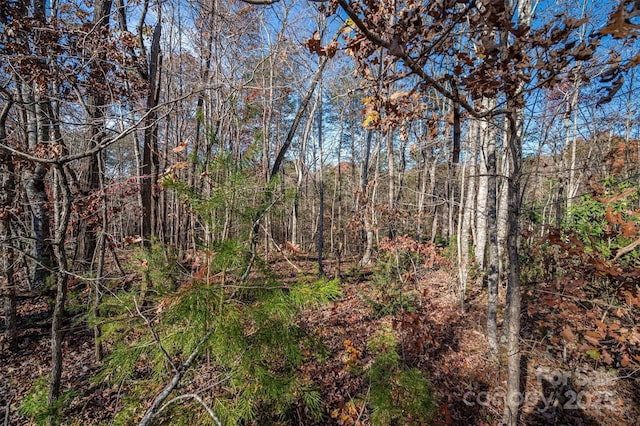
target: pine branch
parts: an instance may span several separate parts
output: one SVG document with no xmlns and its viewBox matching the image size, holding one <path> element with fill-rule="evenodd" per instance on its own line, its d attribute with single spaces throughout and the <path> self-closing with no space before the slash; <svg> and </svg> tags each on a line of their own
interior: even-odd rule
<svg viewBox="0 0 640 426">
<path fill-rule="evenodd" d="M 203 407 L 207 412 L 212 419 L 218 426 L 223 426 L 213 411 L 206 403 L 198 394 L 193 393 L 191 394 L 184 394 L 174 398 L 167 402 L 163 407 L 158 410 L 157 414 L 161 413 L 164 410 L 173 403 L 186 399 L 194 399 L 203 406 Z"/>
<path fill-rule="evenodd" d="M 163 354 L 168 363 L 169 363 L 174 371 L 180 371 L 174 363 L 172 357 L 168 353 L 162 344 L 160 339 L 151 322 L 141 311 L 137 302 L 137 300 L 134 296 L 134 302 L 136 310 L 139 316 L 143 319 L 150 331 L 157 345 Z"/>
<path fill-rule="evenodd" d="M 171 380 L 162 391 L 155 399 L 152 404 L 138 424 L 138 426 L 146 426 L 150 425 L 152 420 L 159 412 L 160 407 L 167 398 L 180 382 L 185 373 L 191 366 L 198 356 L 201 349 L 204 344 L 214 332 L 212 328 L 201 340 L 196 347 L 193 352 L 175 373 Z"/>
</svg>

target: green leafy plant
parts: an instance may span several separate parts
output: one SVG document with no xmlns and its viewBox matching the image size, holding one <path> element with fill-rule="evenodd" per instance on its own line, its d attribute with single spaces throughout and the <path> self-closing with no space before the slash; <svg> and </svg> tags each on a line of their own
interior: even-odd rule
<svg viewBox="0 0 640 426">
<path fill-rule="evenodd" d="M 579 202 L 571 207 L 562 226 L 564 231 L 575 233 L 584 244 L 584 250 L 606 260 L 614 258 L 624 266 L 640 266 L 640 253 L 637 248 L 628 248 L 640 235 L 640 190 L 630 184 L 618 182 L 611 178 L 604 182 L 603 194 L 582 196 Z"/>
<path fill-rule="evenodd" d="M 540 317 L 538 332 L 540 336 L 545 336 L 558 352 L 574 351 L 574 355 L 597 365 L 601 364 L 616 368 L 634 368 L 639 364 L 637 332 L 634 327 L 640 303 L 637 287 L 638 268 L 640 264 L 640 193 L 637 186 L 619 182 L 613 177 L 605 180 L 597 193 L 585 195 L 571 207 L 561 228 L 548 227 L 546 235 L 528 246 L 528 265 L 537 265 L 536 269 L 528 267 L 529 275 L 541 278 L 552 290 L 539 292 L 537 287 L 530 286 L 529 314 Z"/>
<path fill-rule="evenodd" d="M 19 408 L 19 412 L 30 419 L 34 425 L 43 425 L 47 424 L 47 419 L 51 419 L 53 424 L 58 424 L 62 416 L 63 411 L 69 404 L 75 396 L 75 392 L 69 390 L 62 393 L 53 406 L 49 405 L 47 400 L 48 390 L 48 377 L 45 376 L 38 379 L 33 383 L 30 391 L 23 399 Z"/>
<path fill-rule="evenodd" d="M 192 370 L 192 380 L 203 380 L 204 371 L 219 385 L 212 388 L 210 394 L 213 408 L 225 425 L 253 419 L 268 419 L 285 415 L 295 402 L 302 402 L 313 415 L 320 418 L 322 411 L 319 395 L 313 384 L 302 380 L 296 370 L 306 358 L 312 355 L 316 345 L 314 337 L 297 325 L 296 318 L 300 309 L 326 302 L 339 295 L 339 282 L 335 280 L 303 280 L 287 285 L 271 280 L 251 280 L 244 284 L 235 277 L 222 279 L 224 267 L 237 267 L 236 262 L 230 262 L 233 251 L 239 259 L 245 258 L 234 244 L 223 244 L 213 259 L 207 276 L 213 280 L 196 279 L 171 292 L 149 294 L 147 313 L 141 311 L 135 290 L 119 292 L 105 299 L 101 312 L 109 319 L 103 328 L 104 338 L 112 344 L 112 350 L 98 379 L 113 384 L 125 384 L 131 398 L 123 400 L 123 408 L 115 423 L 141 415 L 139 400 L 150 399 L 172 375 L 171 360 L 180 363 L 198 348 L 203 336 L 212 333 L 201 348 L 201 358 L 208 360 Z M 166 411 L 175 425 L 180 417 L 187 423 L 193 422 L 192 414 L 177 409 Z"/>
<path fill-rule="evenodd" d="M 401 364 L 401 360 L 397 350 L 397 340 L 393 332 L 389 329 L 382 329 L 369 341 L 368 348 L 375 354 L 373 362 L 368 371 L 370 383 L 370 404 L 372 408 L 372 421 L 374 425 L 415 424 L 429 424 L 433 417 L 435 409 L 430 383 L 420 370 L 414 368 L 404 369 Z"/>
</svg>

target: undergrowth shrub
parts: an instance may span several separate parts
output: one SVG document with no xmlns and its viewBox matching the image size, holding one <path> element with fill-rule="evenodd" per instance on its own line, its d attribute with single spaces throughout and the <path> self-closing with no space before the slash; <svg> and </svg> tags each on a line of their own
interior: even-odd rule
<svg viewBox="0 0 640 426">
<path fill-rule="evenodd" d="M 547 232 L 543 237 L 535 240 L 527 250 L 523 265 L 531 280 L 549 281 L 562 276 L 568 276 L 593 281 L 603 280 L 614 283 L 626 281 L 640 265 L 640 189 L 627 183 L 621 183 L 612 178 L 604 181 L 600 193 L 584 195 L 572 205 L 560 227 L 548 227 Z"/>
<path fill-rule="evenodd" d="M 211 407 L 223 424 L 233 425 L 244 422 L 264 424 L 286 415 L 295 403 L 302 403 L 312 416 L 319 419 L 324 413 L 319 393 L 314 384 L 302 379 L 297 369 L 309 356 L 313 356 L 317 346 L 313 336 L 295 322 L 301 309 L 329 301 L 339 295 L 339 282 L 335 280 L 303 280 L 286 285 L 263 276 L 243 282 L 221 267 L 240 266 L 242 262 L 230 262 L 230 250 L 239 259 L 246 258 L 235 244 L 221 244 L 210 265 L 209 280 L 191 280 L 174 291 L 147 292 L 146 306 L 142 307 L 136 290 L 121 291 L 105 298 L 101 310 L 104 317 L 103 339 L 111 345 L 111 351 L 97 380 L 113 386 L 120 385 L 127 391 L 113 424 L 126 424 L 142 415 L 145 405 L 140 402 L 151 400 L 175 373 L 172 363 L 178 366 L 195 351 L 201 351 L 199 364 L 190 370 L 184 380 L 186 388 L 208 400 Z M 162 417 L 172 425 L 211 424 L 203 409 L 186 410 L 179 403 L 164 412 Z M 211 337 L 201 342 L 209 331 Z M 150 268 L 162 267 L 149 263 Z"/>
<path fill-rule="evenodd" d="M 421 274 L 437 265 L 443 264 L 447 261 L 437 253 L 434 245 L 430 242 L 420 243 L 407 236 L 400 236 L 393 239 L 385 239 L 379 244 L 380 255 L 377 261 L 372 280 L 371 294 L 364 294 L 363 297 L 371 307 L 376 317 L 382 317 L 395 314 L 400 311 L 409 312 L 414 311 L 419 298 L 415 285 Z"/>
<path fill-rule="evenodd" d="M 374 425 L 430 424 L 435 412 L 435 405 L 432 394 L 431 385 L 420 370 L 413 368 L 406 369 L 402 367 L 400 356 L 397 349 L 398 341 L 391 329 L 381 329 L 369 341 L 368 348 L 374 355 L 373 362 L 368 370 L 368 374 L 370 382 L 370 404 L 372 408 L 371 419 Z"/>
<path fill-rule="evenodd" d="M 304 407 L 307 417 L 319 420 L 324 414 L 319 392 L 314 382 L 302 378 L 298 369 L 305 360 L 322 352 L 315 336 L 298 324 L 298 314 L 302 309 L 328 302 L 340 294 L 339 280 L 303 279 L 285 284 L 277 280 L 269 265 L 251 247 L 253 224 L 256 211 L 264 208 L 256 205 L 253 165 L 255 151 L 250 146 L 239 159 L 213 139 L 212 149 L 215 154 L 205 161 L 194 157 L 201 181 L 193 185 L 177 178 L 173 171 L 184 167 L 170 167 L 161 182 L 165 189 L 174 191 L 203 226 L 201 238 L 202 252 L 196 271 L 190 279 L 175 280 L 176 270 L 167 266 L 170 254 L 164 246 L 155 244 L 141 256 L 139 270 L 148 277 L 149 287 L 141 291 L 134 287 L 115 291 L 105 297 L 100 311 L 104 342 L 110 350 L 96 382 L 120 388 L 122 396 L 113 424 L 130 424 L 140 418 L 150 403 L 180 370 L 184 374 L 180 382 L 159 412 L 154 424 L 187 425 L 212 424 L 211 411 L 223 425 L 262 425 L 290 419 L 294 407 Z M 198 354 L 196 361 L 186 372 L 183 363 L 194 353 Z"/>
<path fill-rule="evenodd" d="M 67 390 L 62 393 L 52 407 L 48 402 L 48 377 L 44 376 L 34 381 L 29 392 L 22 400 L 19 409 L 19 413 L 29 418 L 34 425 L 46 425 L 49 418 L 54 425 L 60 424 L 63 417 L 63 412 L 77 394 L 72 390 Z"/>
<path fill-rule="evenodd" d="M 637 284 L 640 277 L 640 191 L 636 186 L 609 178 L 602 185 L 598 193 L 584 195 L 570 208 L 561 227 L 548 227 L 547 232 L 523 250 L 527 255 L 523 273 L 528 281 L 537 285 L 528 286 L 525 298 L 528 316 L 536 319 L 538 338 L 549 340 L 548 350 L 565 359 L 575 359 L 590 363 L 595 367 L 604 365 L 611 368 L 632 371 L 640 366 L 640 330 L 637 319 L 640 312 L 640 288 Z"/>
<path fill-rule="evenodd" d="M 640 189 L 628 182 L 617 182 L 614 177 L 603 181 L 603 189 L 601 194 L 584 195 L 569 211 L 561 229 L 575 233 L 584 244 L 585 252 L 594 254 L 606 259 L 613 259 L 623 266 L 636 267 L 640 266 L 640 251 L 636 247 L 620 252 L 636 240 L 640 234 Z"/>
</svg>

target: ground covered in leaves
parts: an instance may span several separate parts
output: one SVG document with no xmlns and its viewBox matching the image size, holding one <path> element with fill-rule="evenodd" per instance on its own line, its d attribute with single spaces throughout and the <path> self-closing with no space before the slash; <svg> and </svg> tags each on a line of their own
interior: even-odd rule
<svg viewBox="0 0 640 426">
<path fill-rule="evenodd" d="M 370 385 L 366 372 L 371 365 L 373 356 L 369 343 L 374 335 L 383 329 L 392 330 L 398 341 L 398 352 L 404 365 L 422 370 L 430 380 L 437 409 L 434 425 L 494 425 L 499 423 L 506 386 L 506 373 L 504 353 L 496 363 L 488 357 L 485 330 L 486 291 L 475 287 L 470 290 L 464 314 L 455 293 L 455 279 L 447 267 L 426 268 L 403 284 L 399 294 L 382 293 L 373 268 L 346 273 L 349 265 L 343 264 L 339 272 L 334 264 L 327 263 L 326 273 L 340 276 L 343 283 L 342 297 L 331 304 L 305 312 L 300 321 L 303 326 L 320 336 L 327 349 L 326 358 L 319 360 L 314 358 L 302 366 L 301 374 L 319 385 L 326 414 L 321 424 L 334 425 L 371 425 L 371 412 L 368 403 Z M 550 316 L 545 314 L 542 294 L 529 289 L 524 299 L 523 318 L 523 424 L 610 425 L 640 425 L 640 385 L 637 371 L 608 368 L 604 362 L 571 356 L 576 337 L 569 332 L 578 329 L 581 318 L 571 315 Z M 39 385 L 45 393 L 49 363 L 49 301 L 44 297 L 20 299 L 19 321 L 21 337 L 19 351 L 10 354 L 4 346 L 0 355 L 0 417 L 6 425 L 30 425 L 34 421 L 21 413 L 20 408 Z M 91 380 L 98 370 L 93 357 L 92 334 L 82 319 L 70 313 L 64 346 L 64 387 L 70 391 L 65 424 L 107 424 L 119 408 L 122 395 L 118 387 L 106 387 Z M 276 263 L 274 268 L 285 282 L 305 270 L 312 271 L 315 265 L 310 261 L 290 259 Z M 538 337 L 541 326 L 558 331 L 551 339 Z M 297 424 L 312 424 L 301 406 Z M 409 295 L 396 304 L 398 295 Z M 140 401 L 141 406 L 147 406 L 151 401 Z"/>
</svg>

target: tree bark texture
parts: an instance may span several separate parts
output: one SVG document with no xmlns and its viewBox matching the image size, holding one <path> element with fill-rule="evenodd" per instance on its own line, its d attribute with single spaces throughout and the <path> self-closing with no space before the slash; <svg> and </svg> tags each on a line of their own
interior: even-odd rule
<svg viewBox="0 0 640 426">
<path fill-rule="evenodd" d="M 95 57 L 90 58 L 90 75 L 93 83 L 87 95 L 86 104 L 86 137 L 84 145 L 84 150 L 90 150 L 101 144 L 104 137 L 105 106 L 106 100 L 103 88 L 107 85 L 105 72 L 103 67 L 106 62 L 106 50 L 98 47 Z M 81 220 L 78 238 L 78 255 L 85 265 L 91 267 L 96 248 L 97 238 L 96 232 L 99 222 L 97 205 L 86 205 L 85 213 L 91 215 Z M 98 191 L 100 178 L 99 161 L 100 152 L 82 160 L 80 178 L 80 192 L 82 197 L 90 197 L 94 192 Z M 112 0 L 97 0 L 94 5 L 93 22 L 94 30 L 107 40 L 112 4 Z"/>
<path fill-rule="evenodd" d="M 149 247 L 152 237 L 157 236 L 158 214 L 158 195 L 156 186 L 158 181 L 159 167 L 158 134 L 157 114 L 155 110 L 159 103 L 161 62 L 160 39 L 162 25 L 159 18 L 154 30 L 148 65 L 148 89 L 146 109 L 147 113 L 145 124 L 141 171 L 142 181 L 142 232 L 145 243 Z"/>
<path fill-rule="evenodd" d="M 68 272 L 67 257 L 65 249 L 65 238 L 67 234 L 73 199 L 64 167 L 60 164 L 54 164 L 54 205 L 55 213 L 54 217 L 55 229 L 53 247 L 56 264 L 56 295 L 54 303 L 54 310 L 51 329 L 51 370 L 48 394 L 48 402 L 50 407 L 54 406 L 60 394 L 63 361 L 62 346 L 64 337 L 63 330 L 64 311 L 68 287 Z"/>
<path fill-rule="evenodd" d="M 321 77 L 319 84 L 317 99 L 318 106 L 317 111 L 318 141 L 318 163 L 319 167 L 318 178 L 318 189 L 319 203 L 318 218 L 317 241 L 317 256 L 318 272 L 321 277 L 325 275 L 323 264 L 324 230 L 324 214 L 325 208 L 324 195 L 323 157 L 323 117 L 322 98 L 323 86 Z"/>
<path fill-rule="evenodd" d="M 495 135 L 494 131 L 490 131 L 487 140 L 486 148 L 487 162 L 487 214 L 486 219 L 488 236 L 489 256 L 487 279 L 488 293 L 487 318 L 487 334 L 489 342 L 489 348 L 494 357 L 498 355 L 498 341 L 497 318 L 498 297 L 499 283 L 499 263 L 497 221 L 497 169 Z"/>
<path fill-rule="evenodd" d="M 520 268 L 518 242 L 519 238 L 520 196 L 521 165 L 522 159 L 522 141 L 519 133 L 521 117 L 517 110 L 512 113 L 509 144 L 512 161 L 512 172 L 510 176 L 509 194 L 509 233 L 507 238 L 508 272 L 508 292 L 507 313 L 508 321 L 506 321 L 507 333 L 507 344 L 506 348 L 508 360 L 508 373 L 506 402 L 503 421 L 510 426 L 517 426 L 519 417 L 520 401 L 521 396 L 520 387 L 520 362 L 521 358 L 519 343 L 520 336 L 521 308 Z"/>
<path fill-rule="evenodd" d="M 18 347 L 17 325 L 14 270 L 15 259 L 12 238 L 11 216 L 15 197 L 15 170 L 12 155 L 0 147 L 0 262 L 2 269 L 0 277 L 2 281 L 0 288 L 5 295 L 3 305 L 5 320 L 5 332 L 6 340 L 11 351 L 16 351 Z M 6 144 L 6 122 L 7 116 L 12 106 L 12 102 L 7 102 L 0 113 L 0 142 Z"/>
<path fill-rule="evenodd" d="M 48 197 L 46 192 L 45 181 L 47 170 L 43 164 L 37 163 L 30 167 L 24 168 L 22 179 L 24 183 L 25 192 L 29 205 L 31 215 L 32 249 L 32 255 L 34 262 L 31 284 L 34 288 L 43 288 L 49 273 L 52 261 L 51 247 L 49 243 L 49 211 L 47 207 Z M 22 82 L 21 87 L 21 104 L 23 109 L 27 134 L 26 150 L 35 150 L 37 146 L 45 146 L 48 142 L 48 127 L 45 120 L 40 116 L 43 112 L 40 101 L 34 94 L 34 83 Z"/>
</svg>

